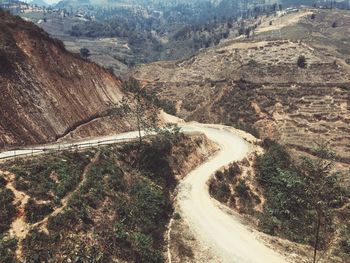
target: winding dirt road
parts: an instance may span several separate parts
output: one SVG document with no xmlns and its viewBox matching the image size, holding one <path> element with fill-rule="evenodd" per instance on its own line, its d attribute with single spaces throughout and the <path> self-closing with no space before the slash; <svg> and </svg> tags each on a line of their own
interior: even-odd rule
<svg viewBox="0 0 350 263">
<path fill-rule="evenodd" d="M 219 145 L 220 149 L 213 158 L 198 167 L 187 175 L 179 186 L 178 202 L 182 217 L 187 221 L 201 243 L 211 248 L 214 252 L 221 262 L 244 263 L 269 263 L 286 262 L 283 257 L 267 247 L 241 222 L 238 216 L 230 215 L 220 208 L 217 202 L 210 197 L 207 182 L 212 174 L 219 169 L 234 161 L 243 159 L 249 152 L 249 144 L 241 137 L 225 129 L 219 125 L 205 125 L 197 123 L 184 123 L 168 116 L 168 120 L 172 122 L 178 122 L 185 132 L 199 132 L 203 133 L 211 140 Z M 95 145 L 102 145 L 116 143 L 116 140 L 126 141 L 137 138 L 137 132 L 130 132 L 101 138 L 82 141 L 74 143 L 74 148 L 82 148 Z M 48 150 L 42 150 L 42 147 L 37 147 L 30 150 L 26 149 L 18 149 L 15 153 L 11 151 L 0 153 L 0 158 L 9 157 L 19 153 L 25 153 L 44 154 Z M 59 144 L 60 150 L 72 148 L 72 144 Z M 48 147 L 57 148 L 57 144 L 53 144 Z"/>
<path fill-rule="evenodd" d="M 220 168 L 229 164 L 229 163 L 243 159 L 249 152 L 249 144 L 239 136 L 231 132 L 224 129 L 218 125 L 210 125 L 212 128 L 199 124 L 185 125 L 183 130 L 190 131 L 203 132 L 208 138 L 219 145 L 220 150 L 214 157 L 191 172 L 188 175 L 180 184 L 179 188 L 178 201 L 182 217 L 189 223 L 191 228 L 198 236 L 200 241 L 212 249 L 221 262 L 244 263 L 269 263 L 286 262 L 283 257 L 264 245 L 240 220 L 239 217 L 229 214 L 219 207 L 216 201 L 210 197 L 207 182 L 212 174 Z"/>
</svg>

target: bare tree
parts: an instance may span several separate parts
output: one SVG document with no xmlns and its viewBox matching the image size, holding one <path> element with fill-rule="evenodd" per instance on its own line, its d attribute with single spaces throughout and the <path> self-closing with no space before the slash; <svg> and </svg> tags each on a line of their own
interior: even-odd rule
<svg viewBox="0 0 350 263">
<path fill-rule="evenodd" d="M 128 94 L 122 100 L 122 101 L 114 105 L 112 105 L 111 110 L 112 114 L 121 116 L 126 117 L 131 121 L 135 122 L 138 133 L 139 147 L 141 147 L 143 140 L 143 133 L 148 134 L 154 132 L 158 129 L 158 112 L 150 102 L 146 98 L 146 93 L 141 87 L 138 81 L 132 78 L 128 80 L 123 82 L 122 89 Z"/>
<path fill-rule="evenodd" d="M 317 258 L 317 252 L 322 246 L 325 247 L 332 235 L 334 230 L 332 228 L 335 215 L 334 208 L 340 207 L 344 201 L 342 199 L 344 189 L 341 188 L 338 179 L 338 173 L 333 172 L 334 161 L 336 156 L 334 152 L 330 150 L 326 143 L 320 143 L 314 150 L 317 157 L 315 158 L 308 158 L 306 157 L 302 159 L 301 170 L 305 183 L 306 188 L 305 191 L 307 204 L 310 210 L 315 211 L 315 227 L 313 263 L 315 263 Z"/>
</svg>

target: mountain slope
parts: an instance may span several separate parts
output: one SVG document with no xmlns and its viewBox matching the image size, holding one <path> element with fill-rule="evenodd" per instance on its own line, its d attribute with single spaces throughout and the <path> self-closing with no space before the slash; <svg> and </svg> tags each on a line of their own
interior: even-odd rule
<svg viewBox="0 0 350 263">
<path fill-rule="evenodd" d="M 311 152 L 316 142 L 324 141 L 329 142 L 331 147 L 337 151 L 339 162 L 348 167 L 350 163 L 349 155 L 350 151 L 349 125 L 350 121 L 350 69 L 343 57 L 336 57 L 323 50 L 314 48 L 311 44 L 293 40 L 268 40 L 258 36 L 256 40 L 235 40 L 218 47 L 204 50 L 192 58 L 174 62 L 158 62 L 136 68 L 133 73 L 135 77 L 146 83 L 146 88 L 157 93 L 161 98 L 170 100 L 177 105 L 179 116 L 188 120 L 194 120 L 211 123 L 223 123 L 247 129 L 251 132 L 258 131 L 263 138 L 269 137 L 276 139 L 298 152 Z M 300 55 L 306 56 L 306 68 L 299 67 L 297 62 Z M 304 16 L 311 16 L 306 11 Z"/>
<path fill-rule="evenodd" d="M 0 16 L 0 87 L 2 96 L 0 98 L 0 145 L 42 143 L 54 140 L 63 135 L 68 131 L 81 123 L 92 119 L 106 110 L 109 104 L 119 101 L 123 95 L 120 89 L 120 81 L 107 71 L 100 67 L 84 60 L 67 52 L 60 41 L 50 38 L 47 33 L 30 23 L 1 11 Z"/>
</svg>

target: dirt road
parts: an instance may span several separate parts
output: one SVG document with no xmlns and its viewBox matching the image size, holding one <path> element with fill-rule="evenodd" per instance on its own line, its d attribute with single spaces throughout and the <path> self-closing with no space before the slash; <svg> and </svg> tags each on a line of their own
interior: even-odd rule
<svg viewBox="0 0 350 263">
<path fill-rule="evenodd" d="M 209 128 L 203 125 L 197 124 L 193 124 L 184 126 L 184 130 L 192 130 L 198 132 L 203 132 L 208 138 L 216 143 L 220 146 L 220 150 L 214 157 L 191 172 L 181 183 L 179 187 L 178 202 L 181 212 L 181 216 L 187 221 L 194 232 L 198 235 L 199 239 L 206 246 L 210 247 L 217 255 L 221 262 L 243 263 L 269 263 L 286 262 L 283 257 L 267 247 L 241 222 L 238 216 L 228 214 L 224 210 L 220 209 L 218 203 L 210 197 L 207 182 L 212 174 L 223 166 L 235 161 L 243 159 L 249 151 L 249 145 L 240 137 L 228 131 L 221 129 L 217 129 L 219 125 L 212 125 L 213 128 Z"/>
<path fill-rule="evenodd" d="M 197 236 L 199 241 L 210 248 L 217 256 L 221 262 L 254 263 L 269 263 L 286 262 L 279 254 L 268 248 L 260 241 L 256 237 L 240 220 L 238 216 L 228 214 L 223 210 L 219 208 L 219 204 L 209 196 L 207 181 L 214 172 L 224 166 L 234 161 L 243 159 L 249 152 L 249 144 L 239 136 L 225 129 L 219 125 L 205 125 L 197 123 L 184 123 L 173 118 L 170 121 L 179 123 L 185 132 L 199 132 L 203 133 L 211 140 L 219 145 L 220 149 L 213 158 L 198 167 L 190 173 L 179 185 L 178 203 L 181 212 L 181 216 L 189 223 L 190 227 Z M 109 144 L 116 143 L 116 140 L 127 141 L 137 137 L 137 132 L 131 132 L 117 135 L 83 141 L 74 143 L 73 149 L 95 145 Z M 47 150 L 43 151 L 42 147 L 37 147 L 32 150 L 24 149 L 17 149 L 15 154 L 13 151 L 0 153 L 0 157 L 10 157 L 17 153 L 29 153 L 34 150 L 34 154 L 44 154 Z M 59 144 L 60 150 L 72 148 L 72 144 Z M 57 148 L 57 144 L 48 146 L 48 148 Z"/>
</svg>

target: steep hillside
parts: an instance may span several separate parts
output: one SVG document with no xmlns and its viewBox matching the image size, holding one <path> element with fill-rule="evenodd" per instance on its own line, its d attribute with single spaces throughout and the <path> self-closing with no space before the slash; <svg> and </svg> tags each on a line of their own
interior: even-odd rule
<svg viewBox="0 0 350 263">
<path fill-rule="evenodd" d="M 1 90 L 0 105 L 0 146 L 12 145 L 42 143 L 55 140 L 78 125 L 100 115 L 107 109 L 109 104 L 119 101 L 123 95 L 120 89 L 120 81 L 108 72 L 95 64 L 86 61 L 66 51 L 63 45 L 60 41 L 50 38 L 47 33 L 30 23 L 0 11 L 0 86 Z"/>
<path fill-rule="evenodd" d="M 130 143 L 87 150 L 83 152 L 67 152 L 0 163 L 0 208 L 0 220 L 0 262 L 7 262 L 164 262 L 165 240 L 166 226 L 172 212 L 172 197 L 176 181 L 213 153 L 215 146 L 202 135 L 185 136 L 181 133 L 170 138 L 160 136 L 148 139 L 141 146 L 137 143 Z"/>
<path fill-rule="evenodd" d="M 316 142 L 323 141 L 329 141 L 331 147 L 335 149 L 338 154 L 339 164 L 349 165 L 350 143 L 349 131 L 350 115 L 350 68 L 345 61 L 346 57 L 338 58 L 328 53 L 324 50 L 315 49 L 310 45 L 299 41 L 285 40 L 266 40 L 260 38 L 255 40 L 239 40 L 228 42 L 223 46 L 205 50 L 190 59 L 174 62 L 160 62 L 138 67 L 133 73 L 137 78 L 145 82 L 147 88 L 156 92 L 160 97 L 168 99 L 177 105 L 179 116 L 190 120 L 223 123 L 247 129 L 251 132 L 258 132 L 261 137 L 272 137 L 298 151 L 305 151 L 310 153 Z M 300 55 L 306 56 L 306 67 L 299 67 L 297 62 Z M 305 16 L 310 15 L 309 11 L 305 12 Z"/>
<path fill-rule="evenodd" d="M 288 15 L 280 17 L 271 17 L 262 24 L 262 28 L 258 29 L 259 35 L 256 37 L 260 39 L 269 38 L 276 38 L 276 36 L 281 36 L 295 41 L 297 40 L 301 40 L 316 48 L 336 57 L 344 59 L 349 59 L 350 53 L 349 45 L 350 37 L 350 12 L 347 10 L 343 10 L 335 9 L 331 11 L 329 10 L 322 10 L 314 9 L 307 12 L 310 14 L 302 16 L 297 24 L 292 24 L 288 23 L 290 20 Z M 293 14 L 300 17 L 301 12 Z M 272 20 L 272 26 L 268 25 Z M 278 34 L 275 34 L 277 30 L 279 30 Z"/>
</svg>

